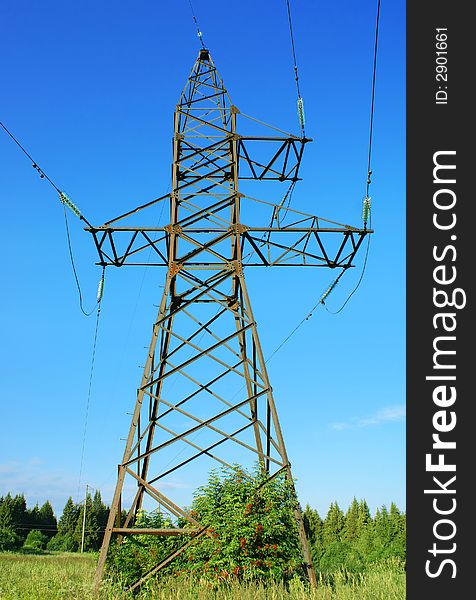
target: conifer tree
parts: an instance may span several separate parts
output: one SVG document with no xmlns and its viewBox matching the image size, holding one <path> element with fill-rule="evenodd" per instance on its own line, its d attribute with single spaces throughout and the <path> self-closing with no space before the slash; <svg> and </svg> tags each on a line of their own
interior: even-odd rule
<svg viewBox="0 0 476 600">
<path fill-rule="evenodd" d="M 67 500 L 61 516 L 58 523 L 58 532 L 63 535 L 68 534 L 73 535 L 76 528 L 77 523 L 79 516 L 80 509 L 74 503 L 71 496 Z"/>
<path fill-rule="evenodd" d="M 28 520 L 28 526 L 29 530 L 34 530 L 38 529 L 41 525 L 40 509 L 37 503 L 33 508 L 27 510 Z"/>
<path fill-rule="evenodd" d="M 55 551 L 65 551 L 72 552 L 78 550 L 78 545 L 75 536 L 75 532 L 79 516 L 80 509 L 74 503 L 71 497 L 69 497 L 66 503 L 61 516 L 58 522 L 57 527 L 58 532 L 50 540 L 47 546 L 48 550 Z"/>
<path fill-rule="evenodd" d="M 95 518 L 97 522 L 98 526 L 98 537 L 95 549 L 99 549 L 102 543 L 102 540 L 107 523 L 109 512 L 109 507 L 104 504 L 101 497 L 99 490 L 96 490 L 92 501 L 91 510 L 92 514 Z"/>
<path fill-rule="evenodd" d="M 309 542 L 313 560 L 316 566 L 319 562 L 324 550 L 322 529 L 323 531 L 323 522 L 316 509 L 313 509 L 307 504 L 303 513 L 303 519 L 304 525 Z"/>
<path fill-rule="evenodd" d="M 318 513 L 317 510 L 313 509 L 307 504 L 303 513 L 303 517 L 304 525 L 309 542 L 311 545 L 316 543 L 321 538 L 322 534 L 322 530 L 323 522 Z"/>
<path fill-rule="evenodd" d="M 323 524 L 322 532 L 323 548 L 324 551 L 318 565 L 320 571 L 325 572 L 334 572 L 345 565 L 346 560 L 350 547 L 342 538 L 345 521 L 344 513 L 339 507 L 337 502 L 332 502 Z"/>
<path fill-rule="evenodd" d="M 13 513 L 13 503 L 11 495 L 9 493 L 4 497 L 0 497 L 0 529 L 12 529 L 14 524 Z"/>
<path fill-rule="evenodd" d="M 391 535 L 391 540 L 389 550 L 392 556 L 396 556 L 405 560 L 406 554 L 406 520 L 405 515 L 400 512 L 396 505 L 392 502 L 390 507 L 389 516 Z"/>
<path fill-rule="evenodd" d="M 20 534 L 25 530 L 25 526 L 28 522 L 28 514 L 25 496 L 22 494 L 18 494 L 12 498 L 12 510 L 13 520 L 14 526 L 18 529 Z M 26 533 L 22 534 L 26 537 Z"/>
<path fill-rule="evenodd" d="M 38 514 L 39 518 L 39 530 L 46 535 L 49 539 L 53 537 L 57 532 L 57 522 L 51 503 L 47 500 L 40 509 Z"/>
<path fill-rule="evenodd" d="M 377 509 L 374 521 L 374 538 L 375 552 L 373 558 L 376 559 L 381 559 L 390 556 L 389 548 L 392 540 L 392 529 L 388 510 L 384 504 L 380 509 Z"/>
<path fill-rule="evenodd" d="M 360 514 L 359 508 L 359 504 L 355 497 L 352 502 L 346 513 L 345 518 L 345 522 L 343 530 L 343 539 L 351 544 L 355 543 L 359 536 L 362 524 L 359 518 Z"/>
<path fill-rule="evenodd" d="M 323 524 L 323 528 L 322 532 L 323 536 L 323 541 L 326 546 L 334 542 L 341 540 L 341 536 L 345 521 L 344 514 L 336 502 L 331 503 L 331 504 Z"/>
<path fill-rule="evenodd" d="M 372 519 L 371 515 L 370 510 L 366 501 L 362 499 L 359 503 L 359 529 L 361 530 L 368 525 L 372 524 Z"/>
<path fill-rule="evenodd" d="M 14 520 L 13 498 L 9 493 L 4 497 L 0 498 L 0 551 L 14 550 L 21 546 L 22 542 L 22 538 L 18 535 Z"/>
</svg>

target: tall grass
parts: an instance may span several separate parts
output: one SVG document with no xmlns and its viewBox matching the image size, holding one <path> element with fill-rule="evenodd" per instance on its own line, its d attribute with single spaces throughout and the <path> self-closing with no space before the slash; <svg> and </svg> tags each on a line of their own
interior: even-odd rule
<svg viewBox="0 0 476 600">
<path fill-rule="evenodd" d="M 68 599 L 75 600 L 92 598 L 90 591 L 96 560 L 96 556 L 70 553 L 65 553 L 50 555 L 29 555 L 5 553 L 0 555 L 0 596 L 1 600 L 12 599 L 31 600 Z"/>
<path fill-rule="evenodd" d="M 363 574 L 352 574 L 341 572 L 320 579 L 318 588 L 313 590 L 299 581 L 293 581 L 287 586 L 279 584 L 267 585 L 236 583 L 216 588 L 205 582 L 198 584 L 182 578 L 171 578 L 164 581 L 151 581 L 135 596 L 121 590 L 120 582 L 105 581 L 98 596 L 91 591 L 97 555 L 64 553 L 36 556 L 0 553 L 0 600 L 125 600 L 138 599 L 171 600 L 405 600 L 405 572 L 399 561 L 388 561 L 375 565 Z"/>
</svg>

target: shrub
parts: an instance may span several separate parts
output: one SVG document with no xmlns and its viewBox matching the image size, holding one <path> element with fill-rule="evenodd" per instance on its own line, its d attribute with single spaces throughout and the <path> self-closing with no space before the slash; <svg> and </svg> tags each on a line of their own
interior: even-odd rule
<svg viewBox="0 0 476 600">
<path fill-rule="evenodd" d="M 287 580 L 296 575 L 302 575 L 302 560 L 296 524 L 293 513 L 295 498 L 290 486 L 280 474 L 267 483 L 258 468 L 251 475 L 239 466 L 212 471 L 206 485 L 197 490 L 190 513 L 201 525 L 207 527 L 207 533 L 185 550 L 165 569 L 164 573 L 216 582 L 236 580 Z M 148 571 L 185 541 L 175 536 L 138 536 L 134 535 L 124 540 L 121 545 L 114 547 L 107 568 L 118 573 L 129 583 Z M 161 515 L 140 511 L 135 527 L 166 527 Z M 180 527 L 189 526 L 181 522 L 177 522 Z"/>
<path fill-rule="evenodd" d="M 47 550 L 52 551 L 73 552 L 78 550 L 78 546 L 75 540 L 72 535 L 67 533 L 63 534 L 62 533 L 58 533 L 48 541 L 47 546 Z"/>
<path fill-rule="evenodd" d="M 31 530 L 28 534 L 23 545 L 23 548 L 41 551 L 45 549 L 48 542 L 48 537 L 38 530 Z"/>
<path fill-rule="evenodd" d="M 12 551 L 18 549 L 21 545 L 21 539 L 12 528 L 0 528 L 0 551 Z"/>
</svg>

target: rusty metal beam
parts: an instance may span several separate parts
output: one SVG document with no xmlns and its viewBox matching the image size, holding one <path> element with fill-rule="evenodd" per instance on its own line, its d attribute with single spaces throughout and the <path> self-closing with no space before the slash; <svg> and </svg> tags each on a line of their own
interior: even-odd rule
<svg viewBox="0 0 476 600">
<path fill-rule="evenodd" d="M 170 536 L 189 535 L 193 535 L 200 531 L 200 529 L 194 528 L 195 529 L 189 528 L 156 528 L 158 529 L 150 528 L 135 528 L 121 527 L 113 528 L 113 533 L 116 533 L 124 535 L 151 535 Z"/>
</svg>

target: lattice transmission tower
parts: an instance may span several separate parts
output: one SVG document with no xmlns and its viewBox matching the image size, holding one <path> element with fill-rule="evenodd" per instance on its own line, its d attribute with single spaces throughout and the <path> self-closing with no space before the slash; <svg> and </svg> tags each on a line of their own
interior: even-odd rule
<svg viewBox="0 0 476 600">
<path fill-rule="evenodd" d="M 239 191 L 239 180 L 297 182 L 304 145 L 311 140 L 283 132 L 241 114 L 232 102 L 207 49 L 201 50 L 174 112 L 172 191 L 98 227 L 88 227 L 95 241 L 101 266 L 166 266 L 165 284 L 137 396 L 96 572 L 96 586 L 99 585 L 112 536 L 143 535 L 184 535 L 183 546 L 168 556 L 130 587 L 137 588 L 145 579 L 171 563 L 176 556 L 207 533 L 207 527 L 172 499 L 173 487 L 166 487 L 167 478 L 178 473 L 194 482 L 196 473 L 216 463 L 223 465 L 259 463 L 268 481 L 283 472 L 292 486 L 292 474 L 244 277 L 244 267 L 271 266 L 308 266 L 344 270 L 349 268 L 369 229 L 342 225 L 278 205 L 259 201 Z M 147 530 L 135 527 L 135 517 L 147 498 L 155 506 L 188 524 Z M 300 508 L 296 500 L 295 514 L 303 555 L 303 563 L 312 584 L 316 581 Z M 170 223 L 164 227 L 144 226 L 157 221 L 158 205 L 169 203 Z M 269 135 L 247 135 L 239 132 L 237 121 L 249 124 L 255 134 L 259 127 Z M 266 224 L 254 227 L 252 220 L 261 215 Z M 121 512 L 125 509 L 128 515 L 121 523 Z"/>
</svg>

